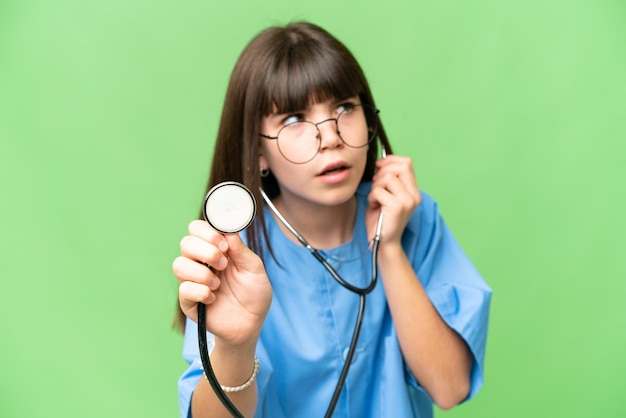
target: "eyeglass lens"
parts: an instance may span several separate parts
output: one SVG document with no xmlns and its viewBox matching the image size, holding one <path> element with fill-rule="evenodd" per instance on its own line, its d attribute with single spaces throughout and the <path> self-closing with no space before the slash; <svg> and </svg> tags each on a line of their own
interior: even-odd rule
<svg viewBox="0 0 626 418">
<path fill-rule="evenodd" d="M 340 113 L 337 118 L 324 121 L 322 123 L 336 124 L 337 134 L 345 145 L 354 148 L 366 147 L 377 135 L 377 111 L 368 105 L 356 105 Z M 313 159 L 319 151 L 321 144 L 321 134 L 317 125 L 308 121 L 300 121 L 284 126 L 277 134 L 277 144 L 280 152 L 286 159 L 294 163 L 305 163 Z"/>
</svg>

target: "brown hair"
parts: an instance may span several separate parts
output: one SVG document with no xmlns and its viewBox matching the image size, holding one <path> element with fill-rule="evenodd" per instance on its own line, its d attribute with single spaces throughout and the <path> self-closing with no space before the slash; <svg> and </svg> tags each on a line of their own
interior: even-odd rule
<svg viewBox="0 0 626 418">
<path fill-rule="evenodd" d="M 259 190 L 261 186 L 271 199 L 280 193 L 277 181 L 271 173 L 266 177 L 260 178 L 259 155 L 259 136 L 263 118 L 274 112 L 283 113 L 302 110 L 309 104 L 332 99 L 340 100 L 358 96 L 361 103 L 375 107 L 370 89 L 362 69 L 352 54 L 342 43 L 320 27 L 306 22 L 295 22 L 282 27 L 271 27 L 258 34 L 246 47 L 240 56 L 232 73 L 227 91 L 214 151 L 210 174 L 205 193 L 213 186 L 223 181 L 237 181 L 243 183 L 253 194 L 257 202 L 257 215 L 251 228 L 246 231 L 248 243 L 251 249 L 262 256 L 262 244 L 267 238 L 263 213 L 264 204 Z M 375 171 L 375 163 L 378 153 L 378 144 L 375 139 L 368 149 L 367 162 L 362 181 L 370 181 Z M 390 153 L 391 149 L 381 123 L 378 119 L 377 137 Z M 183 330 L 185 318 L 179 308 L 176 322 Z M 271 245 L 267 241 L 267 247 L 272 254 Z"/>
</svg>

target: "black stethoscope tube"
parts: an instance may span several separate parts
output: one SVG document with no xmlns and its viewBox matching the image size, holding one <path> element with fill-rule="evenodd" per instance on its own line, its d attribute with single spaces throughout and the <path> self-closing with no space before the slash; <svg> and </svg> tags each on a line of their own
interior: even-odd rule
<svg viewBox="0 0 626 418">
<path fill-rule="evenodd" d="M 204 201 L 203 214 L 206 221 L 214 228 L 223 233 L 236 233 L 248 227 L 253 220 L 256 209 L 256 202 L 251 192 L 242 184 L 232 181 L 228 181 L 217 184 L 208 191 Z M 206 305 L 198 302 L 198 332 L 199 352 L 205 375 L 216 396 L 231 415 L 236 418 L 245 418 L 230 400 L 221 386 L 213 370 L 210 359 L 206 334 Z"/>
<path fill-rule="evenodd" d="M 341 392 L 346 380 L 349 369 L 353 359 L 362 325 L 365 308 L 366 296 L 375 287 L 377 280 L 377 259 L 380 234 L 378 233 L 373 242 L 372 251 L 372 278 L 369 286 L 354 292 L 359 295 L 359 309 L 354 331 L 347 356 L 339 378 L 332 398 L 324 418 L 330 418 L 332 415 L 339 399 Z M 328 271 L 332 271 L 333 277 L 339 277 L 332 267 Z M 343 286 L 352 291 L 353 286 Z M 379 225 L 382 220 L 382 215 L 379 219 Z M 343 278 L 339 283 L 343 285 Z M 324 261 L 324 265 L 329 264 Z"/>
<path fill-rule="evenodd" d="M 202 303 L 198 303 L 198 336 L 200 356 L 207 379 L 219 400 L 233 417 L 240 418 L 244 418 L 244 417 L 230 400 L 226 394 L 222 389 L 214 372 L 210 361 L 206 336 L 206 305 Z"/>
<path fill-rule="evenodd" d="M 353 359 L 362 325 L 365 308 L 365 296 L 375 288 L 378 276 L 378 262 L 377 258 L 383 219 L 382 211 L 378 220 L 375 236 L 372 242 L 372 277 L 369 285 L 363 288 L 354 286 L 344 280 L 319 252 L 319 251 L 309 244 L 282 215 L 274 205 L 262 189 L 261 193 L 265 202 L 270 209 L 283 224 L 296 238 L 302 245 L 308 249 L 311 253 L 325 268 L 340 285 L 352 292 L 358 294 L 360 299 L 358 315 L 349 349 L 343 367 L 330 403 L 324 418 L 330 418 L 336 406 L 347 377 L 348 372 Z"/>
</svg>

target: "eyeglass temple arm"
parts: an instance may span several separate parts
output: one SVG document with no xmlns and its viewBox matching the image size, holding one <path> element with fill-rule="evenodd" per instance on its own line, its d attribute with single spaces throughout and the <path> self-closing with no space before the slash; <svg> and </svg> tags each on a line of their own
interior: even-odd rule
<svg viewBox="0 0 626 418">
<path fill-rule="evenodd" d="M 259 133 L 259 137 L 260 136 L 267 139 L 276 139 L 279 137 L 277 136 L 271 136 L 264 134 Z"/>
</svg>

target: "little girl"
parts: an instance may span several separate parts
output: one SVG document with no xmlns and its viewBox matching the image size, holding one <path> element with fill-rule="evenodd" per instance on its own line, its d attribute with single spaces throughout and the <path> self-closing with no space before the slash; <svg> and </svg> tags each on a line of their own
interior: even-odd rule
<svg viewBox="0 0 626 418">
<path fill-rule="evenodd" d="M 182 323 L 186 322 L 183 355 L 190 365 L 179 381 L 181 417 L 211 417 L 230 416 L 203 375 L 197 336 L 198 303 L 206 304 L 206 323 L 210 357 L 216 377 L 234 405 L 245 416 L 281 418 L 359 417 L 433 417 L 433 403 L 446 410 L 474 396 L 482 386 L 485 348 L 491 292 L 447 228 L 432 198 L 419 190 L 410 158 L 393 155 L 363 71 L 346 47 L 322 28 L 305 22 L 266 29 L 251 41 L 238 59 L 228 86 L 207 188 L 225 180 L 240 181 L 256 196 L 258 216 L 244 234 L 221 234 L 199 219 L 190 223 L 188 235 L 181 240 L 181 254 L 172 265 L 178 281 Z M 379 141 L 385 158 L 379 158 Z"/>
</svg>

